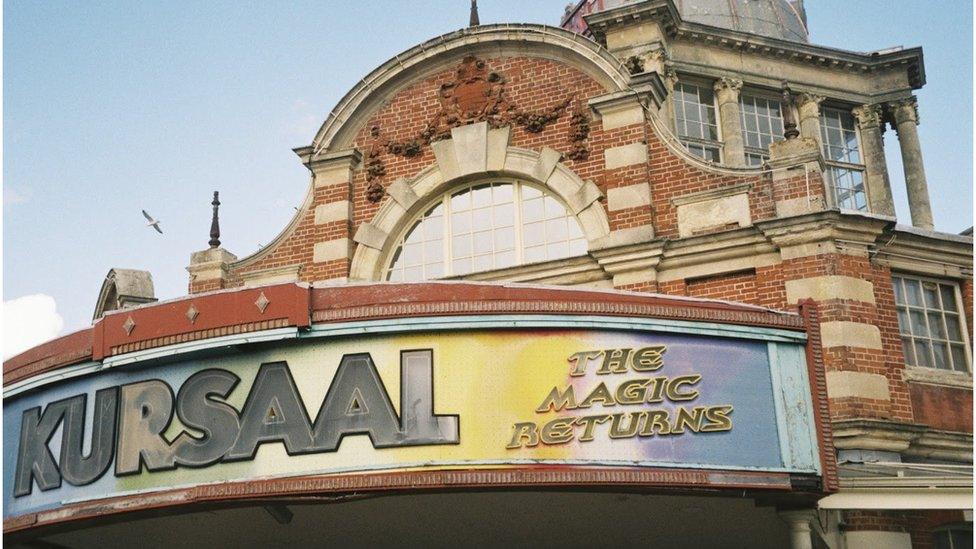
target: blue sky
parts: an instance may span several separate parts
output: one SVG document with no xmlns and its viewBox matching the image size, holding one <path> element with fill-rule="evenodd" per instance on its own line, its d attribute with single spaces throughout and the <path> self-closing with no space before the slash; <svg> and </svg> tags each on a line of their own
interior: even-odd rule
<svg viewBox="0 0 976 549">
<path fill-rule="evenodd" d="M 220 189 L 223 246 L 242 258 L 273 239 L 290 219 L 306 190 L 309 175 L 290 149 L 309 143 L 320 123 L 346 91 L 380 63 L 419 42 L 467 24 L 468 1 L 428 0 L 421 2 L 143 2 L 3 2 L 3 155 L 4 301 L 36 293 L 53 297 L 64 324 L 49 329 L 68 332 L 88 325 L 103 277 L 112 266 L 151 270 L 160 299 L 185 295 L 190 252 L 208 247 L 211 191 Z M 922 142 L 937 229 L 956 233 L 972 225 L 972 4 L 964 1 L 920 2 L 905 0 L 806 0 L 812 43 L 866 52 L 898 45 L 924 47 L 928 85 L 919 92 Z M 481 0 L 481 22 L 530 22 L 557 25 L 567 0 Z M 889 166 L 900 220 L 909 220 L 897 140 L 890 129 L 886 134 Z M 146 228 L 140 212 L 143 207 L 163 221 L 164 236 Z M 29 315 L 14 322 L 35 322 Z"/>
</svg>

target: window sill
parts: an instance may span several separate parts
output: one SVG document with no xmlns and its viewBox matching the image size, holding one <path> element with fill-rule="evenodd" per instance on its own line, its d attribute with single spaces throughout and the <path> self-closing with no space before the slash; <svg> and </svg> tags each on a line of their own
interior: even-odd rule
<svg viewBox="0 0 976 549">
<path fill-rule="evenodd" d="M 959 388 L 973 389 L 973 379 L 971 374 L 967 373 L 930 368 L 906 366 L 903 375 L 905 381 Z"/>
</svg>

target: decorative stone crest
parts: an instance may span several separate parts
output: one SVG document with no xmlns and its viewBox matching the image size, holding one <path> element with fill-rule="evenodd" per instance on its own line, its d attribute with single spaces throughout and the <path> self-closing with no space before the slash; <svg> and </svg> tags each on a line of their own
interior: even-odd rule
<svg viewBox="0 0 976 549">
<path fill-rule="evenodd" d="M 453 128 L 479 122 L 487 122 L 492 129 L 515 124 L 522 126 L 530 133 L 540 133 L 549 125 L 555 122 L 568 108 L 573 99 L 572 94 L 542 113 L 521 110 L 508 100 L 505 89 L 506 79 L 501 73 L 489 71 L 486 62 L 473 56 L 464 58 L 456 70 L 454 79 L 441 85 L 438 91 L 439 109 L 417 136 L 401 141 L 381 137 L 380 126 L 370 127 L 370 143 L 365 162 L 367 185 L 366 196 L 371 202 L 378 203 L 386 195 L 380 180 L 386 173 L 381 154 L 386 153 L 409 158 L 421 155 L 424 147 L 432 142 L 449 138 Z M 584 125 L 581 118 L 571 139 L 575 143 L 585 141 L 589 131 L 588 120 Z M 575 135 L 582 132 L 583 137 L 577 141 Z"/>
<path fill-rule="evenodd" d="M 270 303 L 270 301 L 265 295 L 263 291 L 262 291 L 259 296 L 256 300 L 254 304 L 259 310 L 262 315 Z"/>
</svg>

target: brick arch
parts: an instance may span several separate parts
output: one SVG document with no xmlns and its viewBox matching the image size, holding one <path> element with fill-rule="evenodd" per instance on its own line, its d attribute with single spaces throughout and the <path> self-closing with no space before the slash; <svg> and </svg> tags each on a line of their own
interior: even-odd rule
<svg viewBox="0 0 976 549">
<path fill-rule="evenodd" d="M 630 75 L 621 62 L 596 42 L 559 28 L 532 24 L 496 24 L 465 28 L 430 40 L 399 54 L 386 62 L 365 77 L 344 96 L 323 123 L 312 142 L 312 156 L 331 150 L 340 150 L 351 147 L 356 133 L 370 116 L 397 92 L 430 75 L 453 66 L 466 56 L 511 57 L 527 57 L 559 61 L 575 67 L 600 84 L 606 92 L 619 92 L 629 88 Z"/>
<path fill-rule="evenodd" d="M 603 194 L 592 181 L 584 181 L 560 161 L 560 153 L 548 147 L 535 151 L 508 146 L 510 127 L 489 129 L 486 122 L 454 128 L 452 138 L 432 143 L 436 161 L 412 177 L 395 181 L 386 189 L 389 195 L 370 221 L 361 225 L 354 238 L 356 244 L 349 275 L 349 280 L 382 280 L 383 268 L 396 245 L 399 236 L 411 220 L 434 199 L 460 185 L 484 176 L 510 176 L 538 184 L 559 198 L 576 217 L 591 250 L 599 248 L 610 232 L 608 216 L 600 200 Z"/>
</svg>

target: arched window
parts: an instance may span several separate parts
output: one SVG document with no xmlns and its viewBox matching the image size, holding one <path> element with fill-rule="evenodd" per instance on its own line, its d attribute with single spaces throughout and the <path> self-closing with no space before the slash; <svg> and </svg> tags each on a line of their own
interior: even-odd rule
<svg viewBox="0 0 976 549">
<path fill-rule="evenodd" d="M 453 276 L 581 255 L 587 251 L 587 242 L 575 217 L 562 203 L 545 191 L 523 182 L 502 180 L 470 185 L 445 195 L 413 222 L 398 242 L 387 272 L 387 279 L 391 281 L 415 281 Z"/>
</svg>

